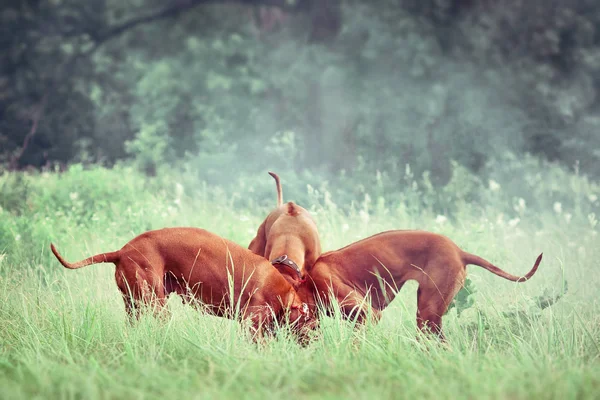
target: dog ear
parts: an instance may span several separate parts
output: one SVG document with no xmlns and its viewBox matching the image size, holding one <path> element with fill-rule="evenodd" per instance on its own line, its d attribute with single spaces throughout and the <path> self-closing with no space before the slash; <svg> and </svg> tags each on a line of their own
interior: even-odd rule
<svg viewBox="0 0 600 400">
<path fill-rule="evenodd" d="M 265 227 L 266 223 L 266 219 L 259 227 L 257 233 L 255 237 L 251 242 L 248 247 L 249 250 L 256 254 L 264 257 L 266 256 L 265 252 L 266 242 L 266 229 Z"/>
</svg>

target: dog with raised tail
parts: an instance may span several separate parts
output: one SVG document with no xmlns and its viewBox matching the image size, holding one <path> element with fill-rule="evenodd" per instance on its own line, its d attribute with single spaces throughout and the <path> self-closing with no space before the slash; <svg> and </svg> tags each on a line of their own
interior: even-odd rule
<svg viewBox="0 0 600 400">
<path fill-rule="evenodd" d="M 515 282 L 523 282 L 529 280 L 536 272 L 542 259 L 542 253 L 538 256 L 531 270 L 523 276 L 515 276 L 504 271 L 483 258 L 462 250 L 447 237 L 434 233 L 422 231 L 396 230 L 380 233 L 351 244 L 341 249 L 324 253 L 307 272 L 308 276 L 305 283 L 297 288 L 299 295 L 308 302 L 311 311 L 317 311 L 316 302 L 321 301 L 327 310 L 331 310 L 335 299 L 338 303 L 344 316 L 348 318 L 356 318 L 358 322 L 363 322 L 368 318 L 378 321 L 381 313 L 394 298 L 406 281 L 411 280 L 418 282 L 417 298 L 417 325 L 420 330 L 430 332 L 444 339 L 442 328 L 442 317 L 456 294 L 463 285 L 466 275 L 466 265 L 471 264 L 479 266 L 505 279 Z"/>
<path fill-rule="evenodd" d="M 67 262 L 52 243 L 51 250 L 61 264 L 66 268 L 75 269 L 98 263 L 112 263 L 116 265 L 115 274 L 116 283 L 122 294 L 126 310 L 130 317 L 138 317 L 142 306 L 152 306 L 159 310 L 164 307 L 167 297 L 172 293 L 180 294 L 185 302 L 198 301 L 211 313 L 217 316 L 252 320 L 251 326 L 255 337 L 260 337 L 274 326 L 275 321 L 292 323 L 293 328 L 304 339 L 308 329 L 314 327 L 315 321 L 306 304 L 301 301 L 294 289 L 270 262 L 235 243 L 202 229 L 180 227 L 148 231 L 133 239 L 117 251 L 98 254 L 74 263 Z"/>
<path fill-rule="evenodd" d="M 295 288 L 304 280 L 306 270 L 312 266 L 321 254 L 321 245 L 317 227 L 315 222 L 307 210 L 291 201 L 284 204 L 280 180 L 277 174 L 269 172 L 276 182 L 277 196 L 277 207 L 266 218 L 259 227 L 256 235 L 250 243 L 248 248 L 254 253 L 268 259 L 285 277 Z"/>
</svg>

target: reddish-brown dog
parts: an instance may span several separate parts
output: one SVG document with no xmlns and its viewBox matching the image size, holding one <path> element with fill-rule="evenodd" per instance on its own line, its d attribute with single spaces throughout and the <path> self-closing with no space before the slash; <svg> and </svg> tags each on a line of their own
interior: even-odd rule
<svg viewBox="0 0 600 400">
<path fill-rule="evenodd" d="M 314 319 L 310 316 L 307 305 L 301 301 L 294 289 L 267 260 L 230 241 L 204 230 L 195 228 L 165 228 L 144 233 L 131 240 L 119 251 L 102 253 L 74 263 L 67 262 L 51 243 L 52 252 L 65 268 L 75 269 L 97 263 L 112 263 L 116 264 L 115 279 L 123 297 L 128 314 L 138 316 L 139 306 L 148 305 L 162 307 L 170 293 L 177 293 L 187 302 L 197 298 L 214 315 L 231 318 L 239 305 L 239 318 L 250 319 L 255 333 L 262 335 L 264 329 L 272 327 L 274 320 L 294 322 L 297 333 L 314 323 Z"/>
<path fill-rule="evenodd" d="M 532 277 L 538 268 L 542 258 L 540 254 L 531 270 L 523 277 L 514 276 L 496 267 L 487 261 L 475 255 L 463 251 L 447 237 L 437 234 L 420 231 L 388 231 L 364 239 L 338 250 L 324 253 L 308 271 L 307 282 L 298 288 L 298 292 L 303 299 L 320 299 L 327 308 L 331 307 L 331 295 L 338 301 L 344 317 L 355 318 L 361 323 L 369 316 L 378 321 L 381 312 L 394 298 L 396 294 L 407 280 L 416 280 L 419 285 L 417 295 L 417 323 L 420 330 L 433 332 L 443 340 L 442 325 L 442 318 L 454 296 L 463 285 L 466 275 L 466 264 L 472 264 L 480 266 L 495 274 L 511 281 L 520 282 L 525 281 Z M 311 309 L 315 310 L 315 304 L 311 304 Z"/>
<path fill-rule="evenodd" d="M 308 211 L 293 202 L 283 204 L 281 184 L 277 174 L 269 172 L 276 182 L 278 199 L 277 208 L 270 213 L 259 227 L 256 235 L 249 245 L 251 251 L 270 260 L 294 287 L 300 284 L 307 268 L 311 267 L 321 254 L 321 246 L 317 228 L 315 223 Z"/>
</svg>

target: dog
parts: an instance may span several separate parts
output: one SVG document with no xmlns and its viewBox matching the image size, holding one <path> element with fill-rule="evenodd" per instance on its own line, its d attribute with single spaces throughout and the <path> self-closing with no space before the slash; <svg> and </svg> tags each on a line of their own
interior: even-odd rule
<svg viewBox="0 0 600 400">
<path fill-rule="evenodd" d="M 309 302 L 309 308 L 313 311 L 317 310 L 316 304 L 320 302 L 325 306 L 325 310 L 331 311 L 333 297 L 338 303 L 344 318 L 356 319 L 359 324 L 370 318 L 375 322 L 379 320 L 382 310 L 391 302 L 407 280 L 416 280 L 419 285 L 417 293 L 417 325 L 420 331 L 431 333 L 446 341 L 442 330 L 442 317 L 456 294 L 463 285 L 466 275 L 466 265 L 471 264 L 479 266 L 499 276 L 514 282 L 523 282 L 528 280 L 535 274 L 542 259 L 542 254 L 539 255 L 533 267 L 526 275 L 519 277 L 506 272 L 480 257 L 463 251 L 447 237 L 438 234 L 422 231 L 395 230 L 380 233 L 349 245 L 338 250 L 324 253 L 307 272 L 308 276 L 306 282 L 297 289 L 299 296 Z"/>
<path fill-rule="evenodd" d="M 317 227 L 312 217 L 308 211 L 293 202 L 283 203 L 282 190 L 280 180 L 276 173 L 268 172 L 275 179 L 277 191 L 277 208 L 270 213 L 259 227 L 256 235 L 250 243 L 248 248 L 254 253 L 268 259 L 283 274 L 290 284 L 296 287 L 303 281 L 306 269 L 311 267 L 321 254 L 321 245 Z"/>
<path fill-rule="evenodd" d="M 117 285 L 122 294 L 126 309 L 131 321 L 138 317 L 141 307 L 150 305 L 159 310 L 164 307 L 167 297 L 172 293 L 178 293 L 186 303 L 198 300 L 213 315 L 231 318 L 237 318 L 250 320 L 254 338 L 261 337 L 273 327 L 275 320 L 291 323 L 297 333 L 304 333 L 314 322 L 306 304 L 301 301 L 294 289 L 269 261 L 256 255 L 235 243 L 202 229 L 180 227 L 148 231 L 134 238 L 118 251 L 98 254 L 74 263 L 69 263 L 60 254 L 51 242 L 51 251 L 65 268 L 76 269 L 98 263 L 112 263 L 116 265 L 115 277 Z"/>
</svg>

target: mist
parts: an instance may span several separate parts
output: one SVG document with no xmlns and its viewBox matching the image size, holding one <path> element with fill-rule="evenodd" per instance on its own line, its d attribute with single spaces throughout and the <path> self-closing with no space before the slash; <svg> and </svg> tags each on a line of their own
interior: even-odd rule
<svg viewBox="0 0 600 400">
<path fill-rule="evenodd" d="M 597 179 L 599 172 L 598 98 L 600 62 L 595 4 L 583 0 L 547 7 L 540 1 L 495 5 L 487 1 L 418 3 L 406 0 L 366 4 L 354 1 L 300 2 L 294 5 L 276 1 L 215 2 L 206 6 L 194 1 L 161 9 L 161 4 L 147 0 L 134 7 L 103 0 L 93 0 L 83 10 L 72 0 L 34 6 L 27 13 L 23 5 L 5 4 L 0 10 L 4 25 L 1 81 L 0 161 L 5 169 L 53 169 L 73 163 L 112 165 L 123 162 L 136 164 L 148 177 L 174 170 L 193 175 L 200 182 L 235 187 L 250 177 L 263 176 L 265 193 L 270 183 L 266 171 L 277 170 L 286 180 L 290 195 L 303 197 L 307 183 L 315 187 L 326 183 L 328 190 L 360 199 L 379 178 L 387 195 L 403 190 L 407 167 L 416 180 L 440 188 L 451 184 L 457 168 L 463 168 L 484 186 L 507 175 L 505 159 L 532 159 Z M 499 183 L 523 188 L 523 181 Z M 20 26 L 27 21 L 29 31 Z"/>
</svg>

